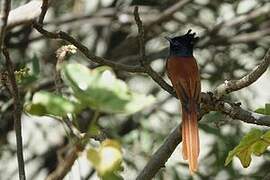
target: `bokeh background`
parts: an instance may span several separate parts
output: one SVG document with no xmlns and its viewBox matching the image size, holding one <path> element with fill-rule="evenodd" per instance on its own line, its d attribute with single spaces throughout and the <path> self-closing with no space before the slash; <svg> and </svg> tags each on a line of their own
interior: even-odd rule
<svg viewBox="0 0 270 180">
<path fill-rule="evenodd" d="M 168 43 L 164 37 L 169 36 L 181 35 L 191 29 L 197 33 L 200 38 L 194 53 L 200 67 L 202 82 L 202 91 L 211 91 L 225 80 L 236 79 L 241 77 L 254 68 L 263 57 L 270 46 L 270 2 L 266 0 L 186 0 L 185 5 L 163 18 L 159 19 L 175 7 L 181 1 L 175 0 L 52 0 L 44 22 L 44 28 L 53 31 L 62 30 L 73 36 L 90 49 L 91 53 L 129 65 L 139 64 L 139 53 L 137 37 L 137 29 L 133 15 L 134 6 L 138 4 L 141 18 L 145 26 L 147 60 L 151 62 L 151 66 L 169 82 L 164 68 L 166 57 L 168 53 Z M 134 114 L 124 115 L 102 113 L 98 123 L 106 135 L 121 142 L 124 170 L 120 173 L 124 179 L 134 179 L 155 151 L 162 143 L 168 134 L 180 123 L 179 104 L 177 100 L 162 89 L 147 75 L 120 71 L 114 71 L 117 77 L 125 81 L 132 91 L 156 97 L 153 104 Z M 161 169 L 154 179 L 174 180 L 203 179 L 230 180 L 234 179 L 249 180 L 261 180 L 270 169 L 270 151 L 259 157 L 253 157 L 250 167 L 244 169 L 236 157 L 229 166 L 223 166 L 228 152 L 236 146 L 245 133 L 255 126 L 231 119 L 217 112 L 211 112 L 200 121 L 201 148 L 199 171 L 193 177 L 189 175 L 187 162 L 182 159 L 180 144 L 166 164 L 166 168 Z M 32 67 L 33 62 L 38 60 L 40 69 L 38 76 L 29 84 L 20 86 L 23 98 L 28 102 L 34 92 L 40 90 L 55 91 L 54 76 L 57 49 L 68 43 L 62 41 L 46 39 L 30 26 L 26 25 L 15 28 L 8 32 L 6 41 L 17 70 L 23 67 Z M 32 116 L 23 113 L 22 119 L 25 162 L 28 179 L 43 179 L 58 166 L 57 152 L 71 144 L 67 135 L 68 129 L 61 123 L 52 118 Z M 12 102 L 5 86 L 0 86 L 0 179 L 18 179 L 15 133 L 13 129 L 12 113 Z M 260 79 L 250 86 L 228 96 L 227 98 L 237 102 L 241 102 L 243 107 L 250 110 L 255 110 L 270 101 L 270 74 L 269 69 Z M 75 162 L 65 179 L 99 179 L 84 151 Z M 78 52 L 65 59 L 70 62 L 78 62 L 92 69 L 97 66 Z M 79 114 L 78 126 L 82 129 L 89 123 L 94 111 L 89 108 Z M 12 9 L 28 2 L 23 0 L 12 0 Z M 2 60 L 0 66 L 2 71 L 4 66 Z M 93 139 L 90 143 L 98 143 Z"/>
</svg>

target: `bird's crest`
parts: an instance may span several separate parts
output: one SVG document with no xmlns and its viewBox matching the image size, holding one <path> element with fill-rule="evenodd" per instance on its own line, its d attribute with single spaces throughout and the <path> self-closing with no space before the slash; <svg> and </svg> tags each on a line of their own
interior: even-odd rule
<svg viewBox="0 0 270 180">
<path fill-rule="evenodd" d="M 187 33 L 181 36 L 177 36 L 172 38 L 166 37 L 166 38 L 170 43 L 170 51 L 172 55 L 188 56 L 192 55 L 193 51 L 193 48 L 196 42 L 198 41 L 199 37 L 195 35 L 197 34 L 195 32 L 191 34 L 192 30 L 190 28 Z"/>
<path fill-rule="evenodd" d="M 171 42 L 172 44 L 178 46 L 176 45 L 180 44 L 184 46 L 192 46 L 198 41 L 199 37 L 195 35 L 197 34 L 195 33 L 196 32 L 192 33 L 191 34 L 192 30 L 190 28 L 187 33 L 181 36 L 177 36 L 172 38 L 168 38 L 168 37 L 165 39 L 169 40 L 170 44 Z"/>
</svg>

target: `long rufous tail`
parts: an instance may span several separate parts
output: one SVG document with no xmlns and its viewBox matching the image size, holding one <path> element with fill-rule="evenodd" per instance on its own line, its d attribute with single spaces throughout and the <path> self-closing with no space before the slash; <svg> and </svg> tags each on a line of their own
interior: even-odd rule
<svg viewBox="0 0 270 180">
<path fill-rule="evenodd" d="M 183 152 L 182 152 L 184 160 L 188 160 L 189 165 L 189 169 L 191 173 L 197 171 L 198 163 L 198 158 L 200 149 L 199 144 L 199 134 L 198 130 L 197 111 L 196 105 L 195 103 L 189 107 L 189 110 L 186 110 L 183 106 L 182 111 L 182 134 Z"/>
</svg>

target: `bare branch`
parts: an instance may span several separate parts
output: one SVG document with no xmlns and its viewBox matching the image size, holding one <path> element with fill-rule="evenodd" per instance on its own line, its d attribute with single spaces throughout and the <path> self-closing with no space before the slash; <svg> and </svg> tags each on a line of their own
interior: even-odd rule
<svg viewBox="0 0 270 180">
<path fill-rule="evenodd" d="M 35 23 L 33 27 L 43 35 L 48 38 L 55 39 L 61 39 L 66 41 L 70 43 L 76 47 L 89 59 L 92 61 L 101 65 L 104 65 L 112 67 L 113 69 L 124 70 L 122 71 L 142 73 L 144 72 L 144 68 L 140 66 L 132 66 L 124 65 L 112 60 L 108 60 L 104 58 L 96 56 L 90 52 L 88 48 L 80 43 L 80 42 L 76 40 L 72 37 L 70 36 L 66 33 L 62 31 L 55 33 L 50 32 L 44 29 L 43 29 L 41 25 Z"/>
<path fill-rule="evenodd" d="M 58 180 L 63 179 L 70 170 L 75 161 L 78 157 L 78 153 L 82 151 L 84 149 L 78 146 L 75 146 L 71 148 L 65 157 L 60 163 L 54 171 L 50 174 L 49 175 L 46 179 L 49 180 Z"/>
<path fill-rule="evenodd" d="M 80 137 L 75 143 L 76 144 L 72 144 L 72 146 L 69 151 L 64 158 L 57 166 L 57 167 L 47 178 L 47 180 L 58 180 L 63 179 L 70 170 L 72 167 L 75 161 L 78 157 L 78 154 L 84 150 L 88 142 L 88 139 L 92 136 L 90 136 L 89 132 L 85 134 L 85 135 Z M 97 111 L 95 111 L 95 113 L 92 118 L 92 122 L 95 122 L 99 117 L 99 112 Z M 96 137 L 97 138 L 104 138 L 103 135 L 99 136 L 98 134 Z"/>
<path fill-rule="evenodd" d="M 146 73 L 158 84 L 165 90 L 169 93 L 176 97 L 177 97 L 172 87 L 164 81 L 162 77 L 153 70 L 146 58 L 145 51 L 145 43 L 144 30 L 142 22 L 139 16 L 138 9 L 137 5 L 134 9 L 134 17 L 137 25 L 139 36 L 138 35 L 139 40 L 140 56 L 141 56 L 140 61 L 141 65 L 143 66 Z"/>
<path fill-rule="evenodd" d="M 139 41 L 140 53 L 140 57 L 141 55 L 140 61 L 141 65 L 145 67 L 146 65 L 147 67 L 147 64 L 145 52 L 145 41 L 144 30 L 142 22 L 139 16 L 138 7 L 139 6 L 135 6 L 134 11 L 134 18 L 136 22 L 138 30 L 139 35 L 138 37 Z"/>
<path fill-rule="evenodd" d="M 21 119 L 22 109 L 22 105 L 19 92 L 15 77 L 14 71 L 13 64 L 10 58 L 8 50 L 5 47 L 3 50 L 3 53 L 6 59 L 6 64 L 9 80 L 9 81 L 11 85 L 11 91 L 10 91 L 13 98 L 14 113 L 13 114 L 14 122 L 14 126 L 16 134 L 17 157 L 19 173 L 19 178 L 20 180 L 24 180 L 26 179 L 25 174 L 24 164 L 23 149 L 21 126 Z"/>
<path fill-rule="evenodd" d="M 262 74 L 266 71 L 269 66 L 270 62 L 270 49 L 269 49 L 261 62 L 258 66 L 253 69 L 250 73 L 238 80 L 234 80 L 226 81 L 215 89 L 215 94 L 218 98 L 223 96 L 224 95 L 234 91 L 236 91 L 248 86 L 255 82 L 258 78 L 262 76 Z"/>
<path fill-rule="evenodd" d="M 2 45 L 4 41 L 5 33 L 8 19 L 10 8 L 11 1 L 9 0 L 3 0 L 1 3 L 1 8 L 2 6 L 0 13 L 0 50 L 2 50 Z"/>
<path fill-rule="evenodd" d="M 210 93 L 210 94 L 201 93 L 202 95 L 202 102 L 205 107 L 210 111 L 218 111 L 228 116 L 233 119 L 239 120 L 247 123 L 265 126 L 269 126 L 270 128 L 270 116 L 257 113 L 251 111 L 245 110 L 240 106 L 241 104 L 228 101 L 226 101 L 217 98 Z"/>
<path fill-rule="evenodd" d="M 182 140 L 181 135 L 181 129 L 179 125 L 178 127 L 173 130 L 168 136 L 165 141 L 157 151 L 153 154 L 151 158 L 148 162 L 144 168 L 137 177 L 136 180 L 147 180 L 152 179 L 159 170 L 161 168 L 165 167 L 165 164 L 177 146 Z"/>
<path fill-rule="evenodd" d="M 41 24 L 43 24 L 43 21 L 45 17 L 48 7 L 48 0 L 43 0 L 42 3 L 41 9 L 41 13 L 39 17 L 38 23 Z"/>
<path fill-rule="evenodd" d="M 2 7 L 0 15 L 1 16 L 0 23 L 0 50 L 1 52 L 2 50 L 4 57 L 5 55 L 7 72 L 10 85 L 10 89 L 11 95 L 13 98 L 13 104 L 14 114 L 13 112 L 14 126 L 16 135 L 17 157 L 19 173 L 19 178 L 20 180 L 24 180 L 26 179 L 24 165 L 22 136 L 21 129 L 21 122 L 22 106 L 20 98 L 20 96 L 15 77 L 14 71 L 13 64 L 10 58 L 8 50 L 5 48 L 2 49 L 3 43 L 4 43 L 5 33 L 9 15 L 11 1 L 9 0 L 4 0 L 1 4 Z"/>
</svg>

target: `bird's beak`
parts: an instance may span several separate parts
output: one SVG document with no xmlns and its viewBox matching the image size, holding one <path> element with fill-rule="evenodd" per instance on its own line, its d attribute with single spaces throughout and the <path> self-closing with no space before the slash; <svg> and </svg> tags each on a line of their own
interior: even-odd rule
<svg viewBox="0 0 270 180">
<path fill-rule="evenodd" d="M 169 41 L 171 43 L 172 43 L 172 39 L 170 37 L 166 36 L 165 39 Z"/>
</svg>

